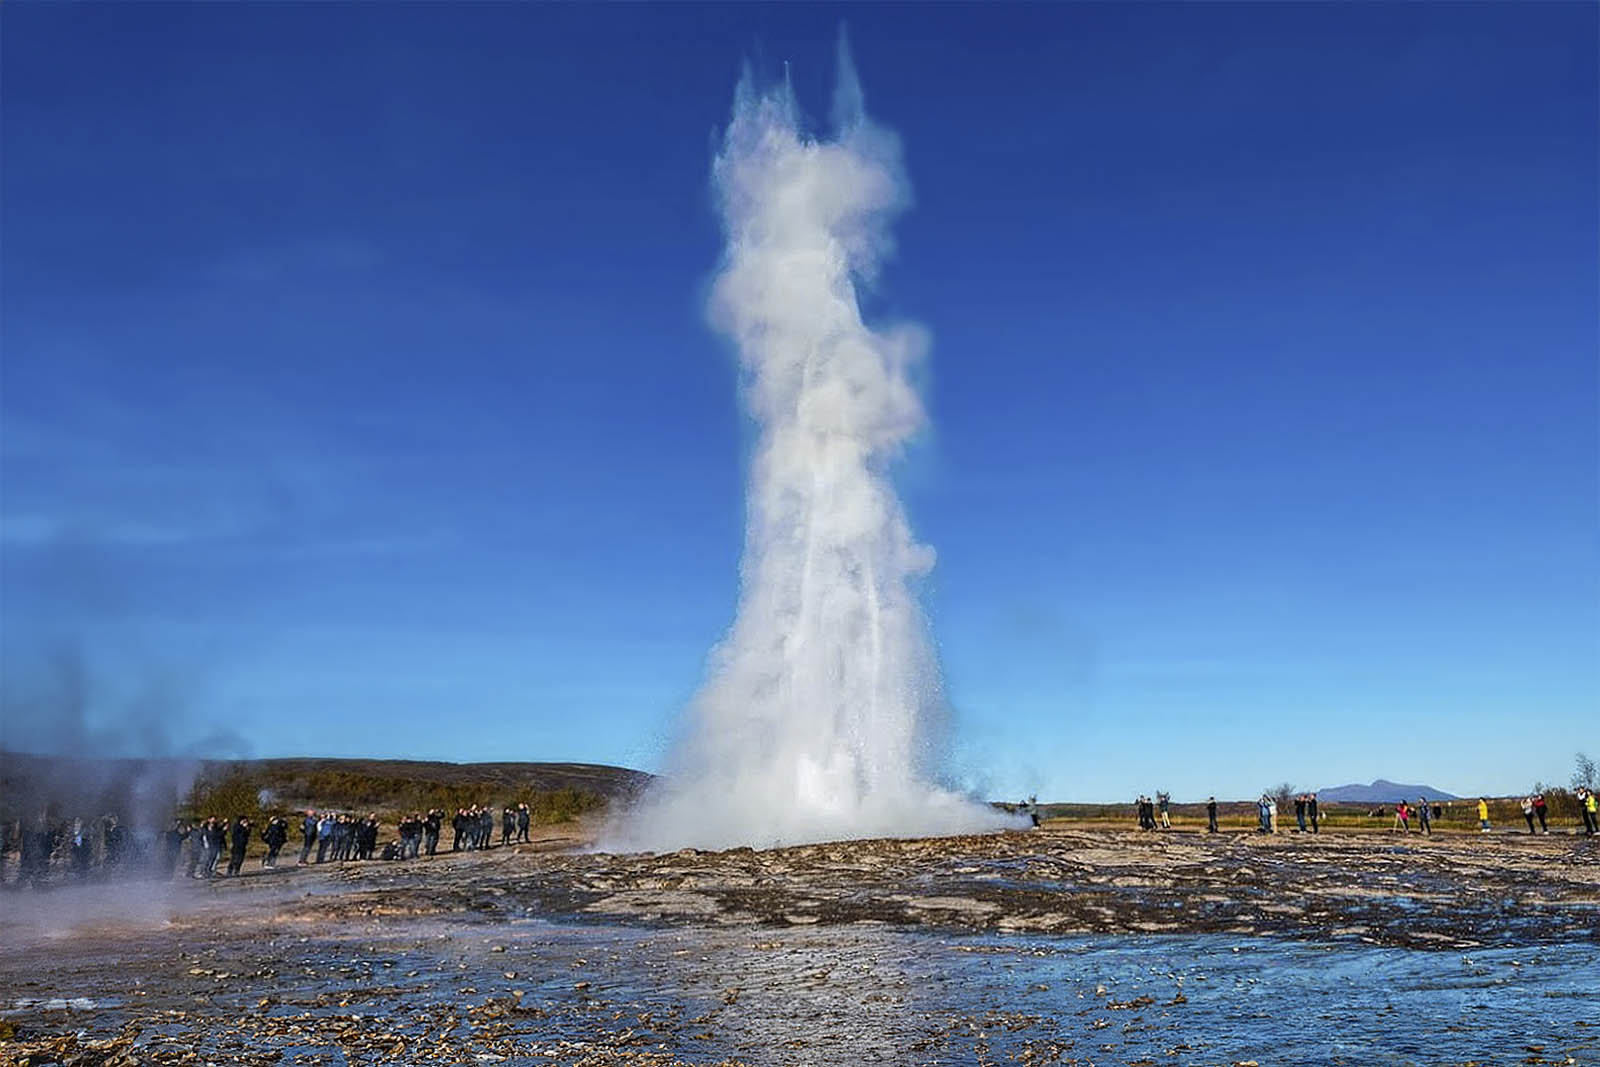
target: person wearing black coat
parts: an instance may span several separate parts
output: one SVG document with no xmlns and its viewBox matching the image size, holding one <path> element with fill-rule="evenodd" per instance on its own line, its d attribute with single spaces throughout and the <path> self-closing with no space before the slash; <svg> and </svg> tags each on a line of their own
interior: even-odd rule
<svg viewBox="0 0 1600 1067">
<path fill-rule="evenodd" d="M 226 871 L 228 876 L 235 876 L 240 873 L 245 856 L 251 831 L 251 825 L 248 819 L 238 815 L 234 821 L 231 832 L 231 838 L 230 861 Z"/>
<path fill-rule="evenodd" d="M 217 842 L 217 818 L 213 816 L 204 820 L 195 835 L 193 847 L 196 853 L 197 877 L 208 878 L 213 875 L 219 849 Z"/>
<path fill-rule="evenodd" d="M 190 836 L 191 828 L 181 820 L 174 819 L 171 826 L 163 835 L 164 850 L 163 855 L 163 866 L 157 873 L 170 880 L 175 873 L 182 851 L 185 840 Z"/>
<path fill-rule="evenodd" d="M 269 821 L 262 834 L 263 840 L 266 844 L 268 850 L 262 861 L 262 868 L 275 867 L 279 852 L 288 838 L 288 826 L 286 820 L 281 817 L 275 816 Z"/>
<path fill-rule="evenodd" d="M 443 812 L 437 809 L 430 809 L 424 821 L 425 853 L 432 858 L 436 853 L 442 826 Z"/>
<path fill-rule="evenodd" d="M 301 828 L 303 839 L 302 849 L 297 864 L 301 866 L 307 865 L 312 847 L 316 842 L 318 831 L 318 819 L 314 810 L 307 810 L 304 815 Z"/>
</svg>

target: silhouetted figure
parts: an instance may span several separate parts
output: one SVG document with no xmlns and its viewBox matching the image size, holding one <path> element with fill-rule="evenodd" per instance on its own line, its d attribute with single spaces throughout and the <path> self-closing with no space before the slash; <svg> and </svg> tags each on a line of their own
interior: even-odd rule
<svg viewBox="0 0 1600 1067">
<path fill-rule="evenodd" d="M 41 813 L 34 826 L 23 831 L 20 848 L 18 885 L 27 884 L 41 889 L 47 880 L 51 857 L 59 843 L 61 831 L 52 828 L 45 815 Z"/>
<path fill-rule="evenodd" d="M 288 837 L 288 825 L 286 820 L 279 816 L 273 816 L 263 830 L 263 840 L 267 847 L 267 851 L 262 861 L 262 868 L 275 868 L 278 855 Z"/>
<path fill-rule="evenodd" d="M 84 826 L 81 819 L 74 819 L 71 846 L 72 871 L 80 881 L 87 880 L 94 853 L 93 840 L 90 833 Z"/>
<path fill-rule="evenodd" d="M 517 840 L 524 843 L 531 842 L 530 834 L 531 814 L 528 806 L 525 802 L 518 805 L 517 814 Z"/>
<path fill-rule="evenodd" d="M 419 814 L 413 813 L 402 820 L 399 826 L 400 844 L 400 859 L 416 858 L 419 854 L 423 828 L 423 820 Z"/>
<path fill-rule="evenodd" d="M 239 875 L 244 861 L 251 832 L 251 822 L 239 815 L 234 822 L 231 832 L 230 860 L 227 869 L 227 875 L 231 877 Z"/>
<path fill-rule="evenodd" d="M 175 875 L 178 863 L 182 853 L 185 840 L 189 837 L 190 831 L 188 825 L 178 819 L 174 819 L 171 825 L 163 834 L 163 850 L 162 865 L 156 875 L 169 880 Z"/>
<path fill-rule="evenodd" d="M 1210 796 L 1208 800 L 1206 807 L 1207 818 L 1208 822 L 1208 833 L 1218 833 L 1218 806 L 1214 796 Z"/>
<path fill-rule="evenodd" d="M 4 885 L 7 864 L 10 852 L 18 846 L 16 824 L 12 819 L 0 820 L 0 886 Z"/>
<path fill-rule="evenodd" d="M 221 817 L 214 817 L 210 822 L 209 836 L 210 840 L 210 847 L 206 877 L 212 877 L 223 853 L 227 847 L 227 835 L 228 825 L 225 819 Z"/>
<path fill-rule="evenodd" d="M 1426 797 L 1420 797 L 1419 806 L 1416 810 L 1419 822 L 1419 832 L 1431 836 L 1431 806 Z"/>
<path fill-rule="evenodd" d="M 426 855 L 432 857 L 436 854 L 442 826 L 443 812 L 436 809 L 430 809 L 424 821 L 424 838 Z"/>
<path fill-rule="evenodd" d="M 107 815 L 102 819 L 104 852 L 103 861 L 106 867 L 113 870 L 121 868 L 126 857 L 127 845 L 127 832 L 114 815 Z"/>
<path fill-rule="evenodd" d="M 335 821 L 328 813 L 324 813 L 317 825 L 317 831 L 315 840 L 317 852 L 315 862 L 319 864 L 325 862 L 328 852 L 332 846 L 335 827 Z"/>
<path fill-rule="evenodd" d="M 1312 833 L 1319 833 L 1320 820 L 1318 806 L 1318 799 L 1314 792 L 1307 795 L 1307 804 L 1308 816 Z"/>
<path fill-rule="evenodd" d="M 204 878 L 208 877 L 213 866 L 214 817 L 209 817 L 201 822 L 195 836 L 196 864 L 196 877 Z"/>
<path fill-rule="evenodd" d="M 1305 794 L 1300 794 L 1295 797 L 1294 803 L 1298 832 L 1304 833 L 1307 829 L 1307 823 L 1306 819 L 1307 811 L 1307 800 Z"/>
<path fill-rule="evenodd" d="M 189 833 L 189 843 L 185 868 L 185 878 L 192 878 L 197 877 L 197 870 L 203 857 L 204 847 L 204 822 L 190 828 Z"/>
<path fill-rule="evenodd" d="M 318 835 L 318 822 L 315 811 L 308 809 L 304 814 L 301 823 L 302 847 L 298 861 L 298 865 L 306 865 L 309 861 L 311 849 L 315 843 Z"/>
</svg>

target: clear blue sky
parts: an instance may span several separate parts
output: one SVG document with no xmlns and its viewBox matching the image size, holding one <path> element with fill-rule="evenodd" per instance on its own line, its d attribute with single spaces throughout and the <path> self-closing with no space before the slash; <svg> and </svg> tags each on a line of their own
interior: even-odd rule
<svg viewBox="0 0 1600 1067">
<path fill-rule="evenodd" d="M 161 718 L 177 747 L 223 729 L 254 753 L 605 761 L 649 767 L 735 606 L 747 429 L 737 409 L 732 357 L 704 324 L 704 295 L 720 249 L 707 172 L 742 59 L 790 65 L 803 107 L 825 117 L 835 35 L 846 18 L 873 116 L 902 135 L 915 196 L 872 310 L 929 326 L 931 434 L 899 472 L 916 532 L 940 553 L 928 597 L 957 720 L 958 773 L 990 794 L 1098 800 L 1166 787 L 1182 799 L 1387 776 L 1469 793 L 1567 777 L 1574 748 L 1600 749 L 1600 474 L 1597 470 L 1597 10 L 1593 4 L 1035 6 L 11 5 L 3 9 L 3 660 L 12 740 L 60 648 L 82 649 L 95 722 L 135 707 Z"/>
</svg>

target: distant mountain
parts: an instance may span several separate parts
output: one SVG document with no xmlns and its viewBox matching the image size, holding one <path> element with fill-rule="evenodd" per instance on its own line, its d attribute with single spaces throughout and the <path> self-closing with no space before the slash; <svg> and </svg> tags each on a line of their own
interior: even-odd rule
<svg viewBox="0 0 1600 1067">
<path fill-rule="evenodd" d="M 1349 803 L 1364 804 L 1391 803 L 1403 799 L 1413 803 L 1420 797 L 1426 797 L 1430 800 L 1459 800 L 1457 796 L 1427 785 L 1397 783 L 1382 779 L 1378 779 L 1367 785 L 1351 784 L 1318 790 L 1319 803 Z"/>
</svg>

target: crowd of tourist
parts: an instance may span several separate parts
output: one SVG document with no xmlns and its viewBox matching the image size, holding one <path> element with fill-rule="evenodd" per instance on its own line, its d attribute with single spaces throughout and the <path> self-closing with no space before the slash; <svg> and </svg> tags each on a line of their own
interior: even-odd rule
<svg viewBox="0 0 1600 1067">
<path fill-rule="evenodd" d="M 54 876 L 59 880 L 143 876 L 166 880 L 178 876 L 208 880 L 241 875 L 256 827 L 250 818 L 210 816 L 194 823 L 176 818 L 165 831 L 154 837 L 135 833 L 113 814 L 96 820 L 39 818 L 27 827 L 12 819 L 0 819 L 0 884 L 41 886 Z M 401 816 L 395 839 L 380 847 L 381 825 L 378 814 L 306 810 L 298 820 L 299 866 L 378 859 L 396 861 L 437 855 L 447 813 L 434 809 Z M 499 846 L 530 841 L 531 813 L 526 803 L 506 806 L 476 805 L 459 808 L 449 819 L 451 852 L 491 849 L 498 829 Z M 1444 812 L 1440 805 L 1420 796 L 1415 805 L 1402 799 L 1393 805 L 1392 831 L 1429 834 Z M 275 869 L 292 832 L 290 819 L 275 814 L 260 827 L 261 869 Z M 1136 798 L 1137 825 L 1144 831 L 1172 830 L 1170 793 L 1159 791 Z M 1535 792 L 1516 800 L 1529 834 L 1549 834 L 1550 804 L 1544 794 Z M 1321 833 L 1324 816 L 1314 791 L 1293 796 L 1296 833 Z M 1573 794 L 1584 835 L 1600 834 L 1596 792 L 1581 787 Z M 1256 801 L 1257 833 L 1279 833 L 1279 798 L 1265 791 Z M 1212 796 L 1205 805 L 1207 833 L 1219 833 L 1217 800 Z M 1492 832 L 1488 798 L 1477 800 L 1476 811 L 1481 831 Z M 1035 797 L 1016 806 L 1038 827 L 1041 814 Z M 17 875 L 10 879 L 8 867 L 14 854 L 17 859 Z M 1366 812 L 1375 818 L 1387 815 L 1382 808 Z"/>
<path fill-rule="evenodd" d="M 114 815 L 97 820 L 39 818 L 26 827 L 15 820 L 0 820 L 0 884 L 41 887 L 51 881 L 140 877 L 169 880 L 180 875 L 199 880 L 242 875 L 256 827 L 252 818 L 211 816 L 197 821 L 175 819 L 159 834 L 135 834 Z M 297 819 L 300 844 L 296 866 L 352 861 L 413 859 L 437 854 L 447 813 L 435 808 L 425 813 L 410 813 L 399 818 L 395 838 L 380 847 L 382 827 L 378 814 L 307 810 Z M 492 848 L 497 827 L 500 845 L 529 842 L 532 816 L 527 803 L 502 807 L 474 805 L 460 808 L 450 819 L 452 852 Z M 261 869 L 275 869 L 292 832 L 290 818 L 274 814 L 259 829 Z M 17 874 L 11 879 L 8 867 L 14 854 L 17 858 Z"/>
<path fill-rule="evenodd" d="M 1393 805 L 1392 831 L 1410 834 L 1414 826 L 1419 834 L 1431 835 L 1434 822 L 1443 817 L 1443 807 L 1423 795 L 1414 805 L 1402 798 Z M 1158 791 L 1153 798 L 1140 794 L 1134 803 L 1138 828 L 1147 831 L 1170 829 L 1170 794 Z M 1321 832 L 1323 817 L 1316 792 L 1307 792 L 1293 796 L 1296 832 L 1317 834 Z M 1530 834 L 1548 834 L 1549 803 L 1543 793 L 1534 793 L 1517 800 Z M 1600 804 L 1594 791 L 1581 787 L 1573 794 L 1585 835 L 1600 835 Z M 1263 792 L 1255 803 L 1258 833 L 1275 834 L 1279 832 L 1279 798 L 1269 792 Z M 1480 831 L 1493 831 L 1488 798 L 1479 798 L 1476 805 Z M 1213 795 L 1206 803 L 1207 833 L 1219 833 L 1217 801 Z M 1386 817 L 1385 809 L 1377 808 L 1366 812 L 1370 818 Z"/>
</svg>

